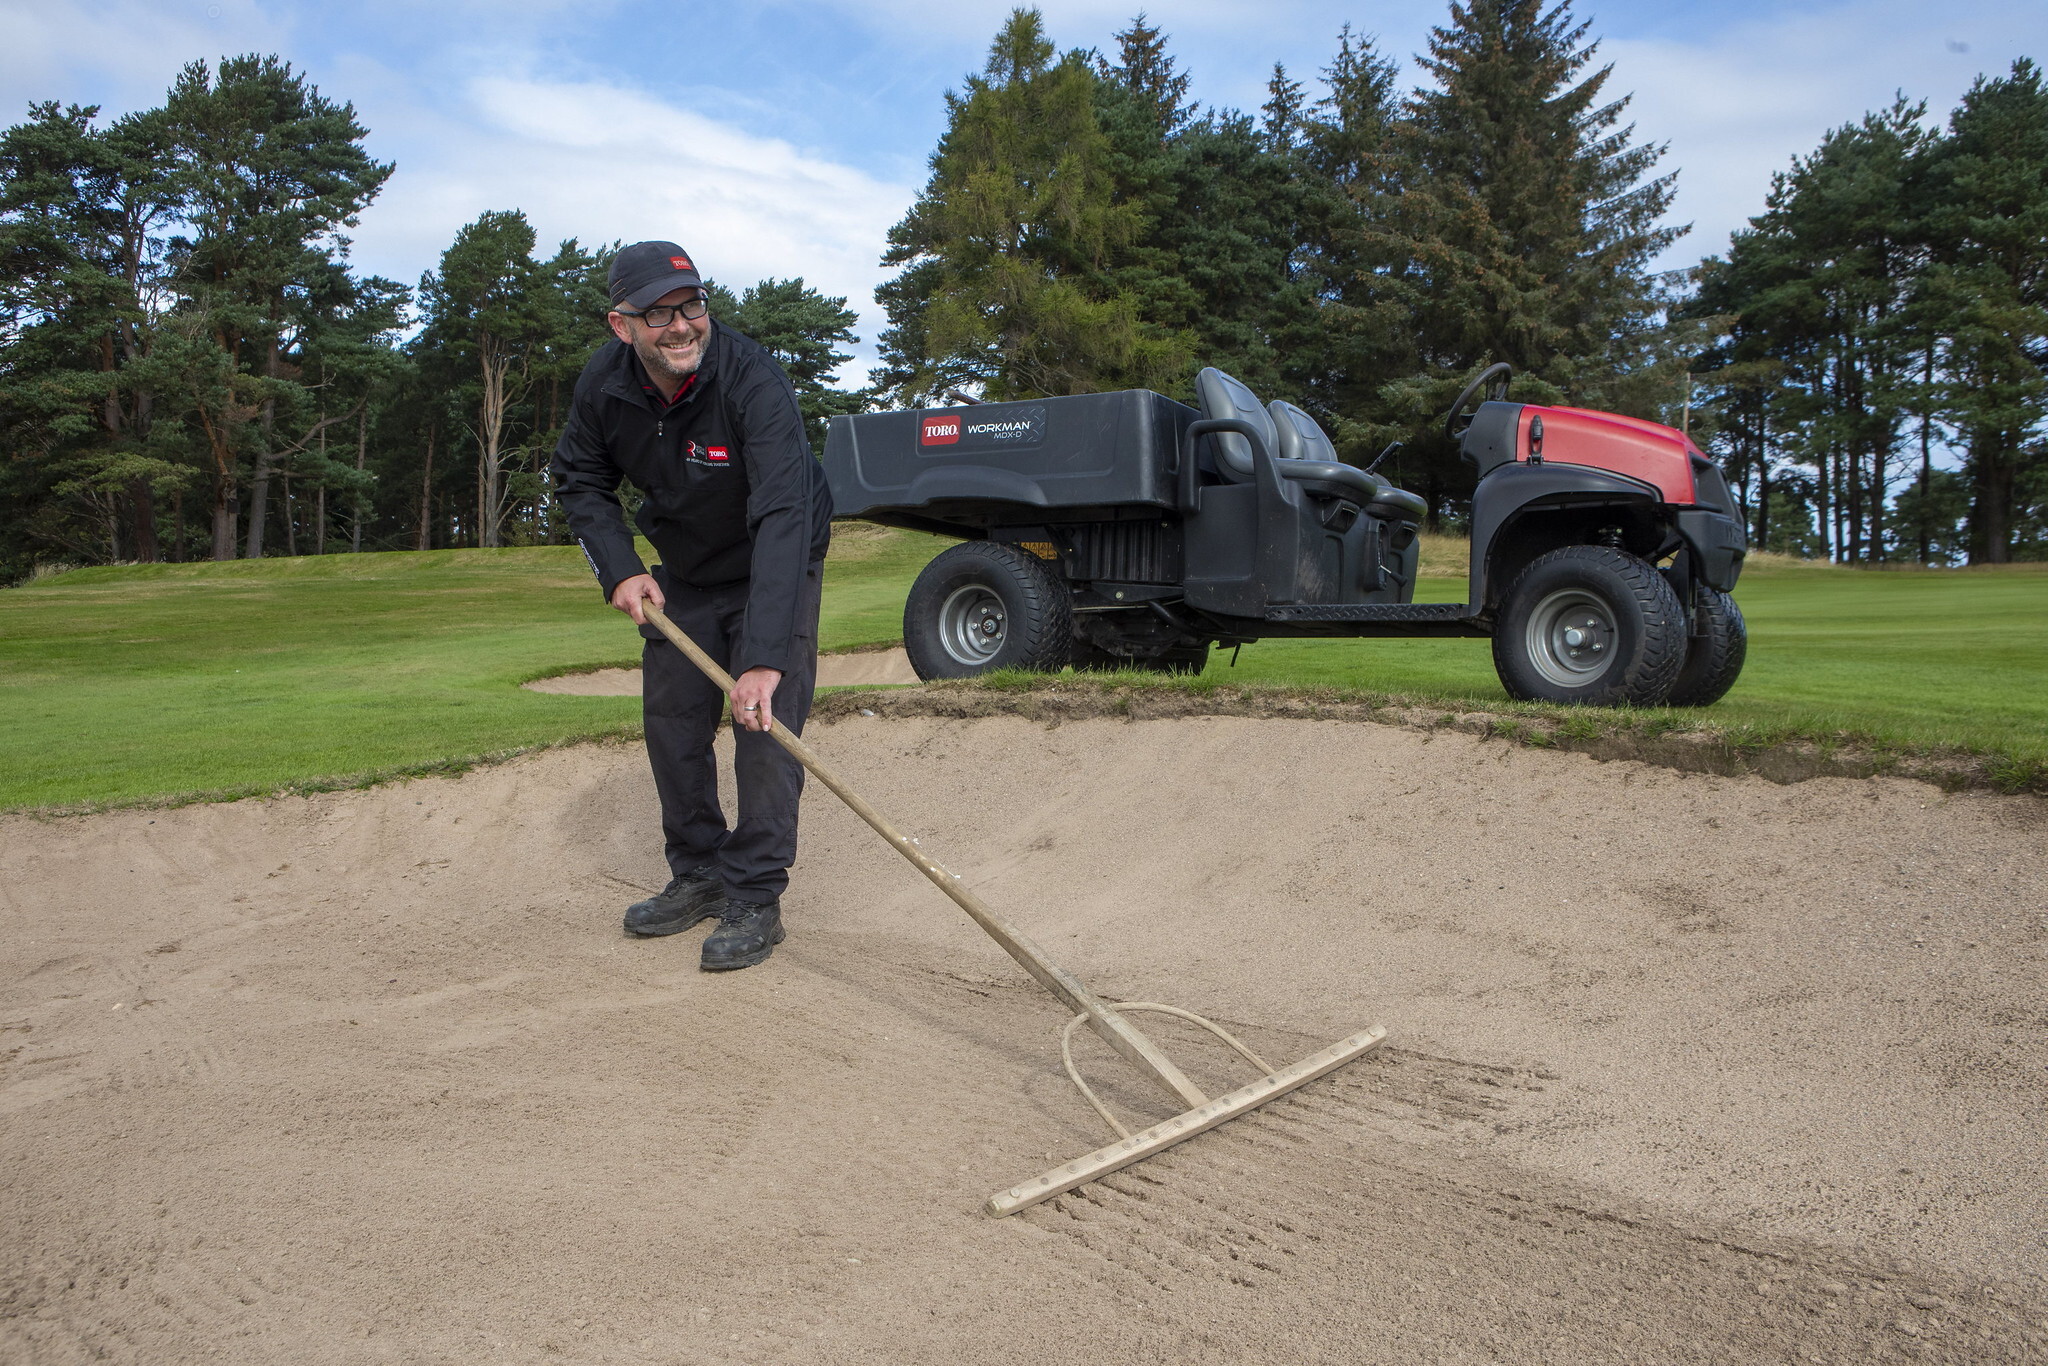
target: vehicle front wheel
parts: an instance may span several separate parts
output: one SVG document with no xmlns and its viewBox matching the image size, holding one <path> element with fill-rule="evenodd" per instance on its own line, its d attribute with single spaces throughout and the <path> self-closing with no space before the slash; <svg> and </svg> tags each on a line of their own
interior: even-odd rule
<svg viewBox="0 0 2048 1366">
<path fill-rule="evenodd" d="M 1686 657 L 1687 629 L 1683 606 L 1665 578 L 1648 562 L 1614 548 L 1580 545 L 1554 550 L 1532 561 L 1512 585 L 1493 638 L 1493 655 L 1503 687 L 1517 699 L 1584 705 L 1658 706 L 1667 700 Z"/>
<path fill-rule="evenodd" d="M 904 609 L 904 641 L 909 660 L 920 679 L 961 678 L 1005 668 L 1056 671 L 1067 663 L 1074 630 L 1067 589 L 1039 558 L 1010 544 L 972 540 L 950 548 L 931 561 L 915 580 Z"/>
<path fill-rule="evenodd" d="M 1698 612 L 1700 633 L 1690 638 L 1686 657 L 1667 702 L 1674 706 L 1707 706 L 1725 695 L 1739 676 L 1746 658 L 1746 625 L 1741 611 L 1729 594 L 1701 586 Z"/>
</svg>

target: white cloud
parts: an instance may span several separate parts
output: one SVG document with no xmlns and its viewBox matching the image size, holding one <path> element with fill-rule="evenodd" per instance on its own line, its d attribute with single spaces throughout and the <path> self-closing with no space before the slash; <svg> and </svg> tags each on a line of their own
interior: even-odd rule
<svg viewBox="0 0 2048 1366">
<path fill-rule="evenodd" d="M 252 0 L 230 0 L 173 6 L 129 0 L 105 0 L 101 3 L 0 3 L 0 112 L 12 123 L 32 101 L 55 99 L 67 103 L 104 103 L 112 114 L 158 103 L 179 69 L 189 61 L 253 51 L 280 51 L 284 47 L 281 30 Z"/>
<path fill-rule="evenodd" d="M 356 259 L 363 268 L 393 275 L 431 265 L 461 226 L 486 210 L 519 208 L 532 220 L 545 250 L 571 236 L 588 245 L 611 240 L 674 239 L 685 245 L 706 273 L 738 291 L 762 278 L 799 276 L 828 295 L 844 295 L 861 314 L 866 354 L 883 324 L 871 291 L 886 276 L 877 261 L 888 229 L 906 210 L 916 187 L 884 182 L 774 139 L 755 136 L 689 107 L 600 83 L 556 83 L 509 77 L 472 80 L 460 109 L 448 117 L 414 109 L 403 123 L 405 148 L 398 169 L 356 233 Z"/>
</svg>

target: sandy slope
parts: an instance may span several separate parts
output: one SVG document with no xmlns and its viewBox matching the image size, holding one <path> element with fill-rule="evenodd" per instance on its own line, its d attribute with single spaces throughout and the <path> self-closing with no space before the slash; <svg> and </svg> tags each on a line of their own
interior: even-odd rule
<svg viewBox="0 0 2048 1366">
<path fill-rule="evenodd" d="M 2048 822 L 2040 799 L 1954 796 L 1904 781 L 1714 779 L 1368 724 L 1203 718 L 1153 723 L 849 719 L 813 736 L 858 787 L 1102 992 L 1209 1012 L 1276 1059 L 1298 1057 L 1371 1021 L 1394 1031 L 1371 1060 L 1143 1166 L 1003 1222 L 977 1213 L 979 1200 L 1103 1138 L 1057 1068 L 1057 1010 L 954 908 L 822 790 L 813 789 L 786 944 L 765 968 L 713 977 L 695 971 L 697 933 L 643 943 L 619 936 L 618 908 L 660 880 L 643 762 L 632 747 L 588 747 L 365 793 L 0 825 L 0 1360 L 11 1362 L 1785 1362 L 2048 1360 L 2048 1134 Z M 1168 1113 L 1092 1045 L 1089 1068 L 1134 1117 Z M 1209 1044 L 1171 1031 L 1174 1053 L 1212 1086 L 1238 1074 Z"/>
</svg>

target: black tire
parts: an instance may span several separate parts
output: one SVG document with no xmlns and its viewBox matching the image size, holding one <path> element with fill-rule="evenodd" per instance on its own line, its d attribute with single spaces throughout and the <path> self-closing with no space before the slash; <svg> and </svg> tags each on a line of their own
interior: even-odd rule
<svg viewBox="0 0 2048 1366">
<path fill-rule="evenodd" d="M 1510 589 L 1493 638 L 1493 656 L 1502 685 L 1514 698 L 1567 704 L 1655 706 L 1666 702 L 1686 656 L 1687 622 L 1681 602 L 1662 574 L 1644 560 L 1616 549 L 1582 545 L 1562 548 L 1538 557 L 1525 568 Z"/>
<path fill-rule="evenodd" d="M 976 541 L 953 546 L 932 560 L 915 581 L 904 608 L 904 640 L 909 660 L 920 679 L 961 678 L 1005 668 L 1056 671 L 1067 663 L 1073 640 L 1073 619 L 1067 589 L 1041 559 L 1010 544 Z"/>
<path fill-rule="evenodd" d="M 1701 633 L 1689 639 L 1687 654 L 1667 701 L 1672 706 L 1705 706 L 1716 702 L 1730 690 L 1743 668 L 1746 657 L 1746 625 L 1741 611 L 1729 594 L 1701 586 L 1697 611 Z"/>
</svg>

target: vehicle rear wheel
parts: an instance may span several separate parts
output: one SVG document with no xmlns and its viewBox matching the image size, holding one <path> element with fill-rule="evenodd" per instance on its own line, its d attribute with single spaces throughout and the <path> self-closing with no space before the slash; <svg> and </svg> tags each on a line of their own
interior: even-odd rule
<svg viewBox="0 0 2048 1366">
<path fill-rule="evenodd" d="M 1541 555 L 1525 568 L 1510 590 L 1493 638 L 1493 655 L 1503 687 L 1517 699 L 1586 705 L 1660 705 L 1667 700 L 1686 656 L 1686 617 L 1675 591 L 1652 565 L 1623 551 L 1599 546 L 1570 546 Z"/>
<path fill-rule="evenodd" d="M 1003 668 L 1054 671 L 1067 664 L 1073 633 L 1071 605 L 1065 587 L 1038 557 L 1009 544 L 975 541 L 954 546 L 933 559 L 915 580 L 904 609 L 904 641 L 909 660 L 921 680 L 968 677 Z"/>
<path fill-rule="evenodd" d="M 1701 633 L 1689 638 L 1687 654 L 1668 699 L 1669 706 L 1707 706 L 1725 695 L 1739 676 L 1746 658 L 1746 625 L 1741 611 L 1729 594 L 1703 586 L 1699 591 L 1699 624 Z"/>
</svg>

